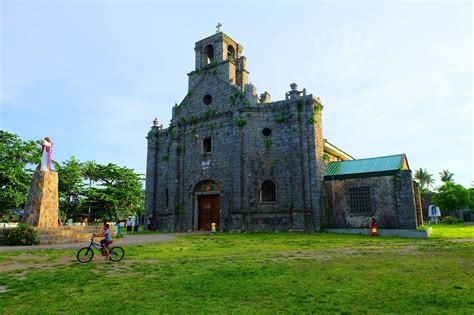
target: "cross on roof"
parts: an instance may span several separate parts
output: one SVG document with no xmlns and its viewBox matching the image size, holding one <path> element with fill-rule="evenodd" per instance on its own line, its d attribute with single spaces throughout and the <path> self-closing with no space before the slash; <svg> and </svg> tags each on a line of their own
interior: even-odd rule
<svg viewBox="0 0 474 315">
<path fill-rule="evenodd" d="M 219 33 L 220 32 L 220 28 L 222 25 L 219 21 L 216 27 L 216 33 Z"/>
</svg>

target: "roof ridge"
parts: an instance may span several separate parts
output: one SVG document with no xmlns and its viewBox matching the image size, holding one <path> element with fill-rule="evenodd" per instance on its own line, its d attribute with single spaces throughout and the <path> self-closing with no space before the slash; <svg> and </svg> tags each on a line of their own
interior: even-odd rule
<svg viewBox="0 0 474 315">
<path fill-rule="evenodd" d="M 367 160 L 376 159 L 392 157 L 399 156 L 403 156 L 406 154 L 404 153 L 400 154 L 396 154 L 384 156 L 375 157 L 367 158 L 360 158 L 352 160 L 336 161 L 332 161 L 328 163 L 352 162 L 354 162 L 363 160 Z"/>
</svg>

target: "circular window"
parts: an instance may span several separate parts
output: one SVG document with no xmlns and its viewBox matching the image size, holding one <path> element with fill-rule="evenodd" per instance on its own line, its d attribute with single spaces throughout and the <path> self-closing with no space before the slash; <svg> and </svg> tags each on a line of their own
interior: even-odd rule
<svg viewBox="0 0 474 315">
<path fill-rule="evenodd" d="M 262 133 L 263 136 L 267 137 L 271 135 L 272 134 L 272 130 L 269 128 L 263 128 Z"/>
<path fill-rule="evenodd" d="M 210 95 L 205 95 L 203 98 L 203 103 L 206 105 L 210 105 L 212 101 L 212 96 Z"/>
</svg>

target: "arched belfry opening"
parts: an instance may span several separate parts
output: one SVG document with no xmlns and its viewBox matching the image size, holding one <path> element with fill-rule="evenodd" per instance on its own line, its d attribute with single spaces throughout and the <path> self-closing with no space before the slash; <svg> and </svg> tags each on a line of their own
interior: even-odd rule
<svg viewBox="0 0 474 315">
<path fill-rule="evenodd" d="M 193 191 L 195 204 L 194 208 L 197 215 L 195 217 L 195 226 L 197 230 L 211 230 L 211 224 L 215 222 L 217 229 L 220 229 L 220 219 L 221 215 L 220 198 L 221 191 L 220 190 L 220 185 L 214 181 L 210 180 L 203 180 L 196 184 Z"/>
<path fill-rule="evenodd" d="M 233 62 L 235 62 L 236 58 L 235 50 L 233 46 L 232 45 L 228 45 L 227 50 L 227 59 Z"/>
<path fill-rule="evenodd" d="M 208 44 L 208 45 L 204 47 L 203 54 L 204 61 L 203 59 L 204 66 L 205 65 L 207 65 L 213 62 L 214 60 L 214 49 L 212 45 L 210 44 Z"/>
</svg>

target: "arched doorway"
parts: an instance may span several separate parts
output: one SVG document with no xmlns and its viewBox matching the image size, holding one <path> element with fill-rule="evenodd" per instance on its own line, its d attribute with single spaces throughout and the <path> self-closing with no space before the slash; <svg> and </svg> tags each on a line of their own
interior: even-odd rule
<svg viewBox="0 0 474 315">
<path fill-rule="evenodd" d="M 215 222 L 218 230 L 220 226 L 220 186 L 215 182 L 211 180 L 205 180 L 200 182 L 195 186 L 194 191 L 195 198 L 198 215 L 197 218 L 197 230 L 211 230 L 211 224 Z"/>
</svg>

